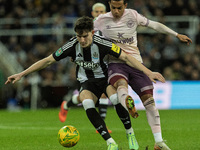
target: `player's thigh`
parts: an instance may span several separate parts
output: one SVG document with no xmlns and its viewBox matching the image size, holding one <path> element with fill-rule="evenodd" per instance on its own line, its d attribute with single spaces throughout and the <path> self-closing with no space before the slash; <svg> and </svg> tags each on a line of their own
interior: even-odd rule
<svg viewBox="0 0 200 150">
<path fill-rule="evenodd" d="M 127 67 L 127 65 L 122 63 L 111 63 L 110 65 L 109 63 L 108 71 L 109 69 L 108 74 L 108 82 L 116 88 L 123 85 L 123 86 L 127 86 L 129 84 L 127 84 L 129 79 L 129 75 L 128 74 L 130 73 L 128 73 L 130 69 L 131 68 Z"/>
<path fill-rule="evenodd" d="M 97 102 L 97 98 L 91 91 L 87 90 L 82 90 L 80 94 L 80 101 L 82 102 L 86 99 L 92 99 L 94 102 L 95 104 Z"/>
<path fill-rule="evenodd" d="M 146 76 L 143 72 L 136 69 L 132 69 L 135 70 L 130 75 L 129 85 L 131 86 L 131 87 L 140 97 L 147 94 L 153 95 L 153 87 L 154 89 L 152 82 L 147 75 Z"/>
<path fill-rule="evenodd" d="M 107 90 L 106 88 L 106 92 L 108 96 L 109 97 L 114 94 L 116 94 L 116 90 L 112 85 L 108 85 Z"/>
<path fill-rule="evenodd" d="M 104 93 L 106 92 L 106 88 L 108 84 L 107 83 L 107 78 L 101 78 L 99 79 L 89 80 L 83 83 L 81 83 L 81 93 L 83 90 L 87 90 L 89 91 L 92 93 L 93 99 L 94 97 L 96 102 L 96 97 L 98 100 L 101 96 L 103 92 Z"/>
</svg>

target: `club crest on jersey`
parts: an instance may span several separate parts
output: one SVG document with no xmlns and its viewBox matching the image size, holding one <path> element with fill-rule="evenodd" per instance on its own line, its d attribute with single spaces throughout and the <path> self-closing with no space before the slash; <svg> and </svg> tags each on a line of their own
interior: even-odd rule
<svg viewBox="0 0 200 150">
<path fill-rule="evenodd" d="M 61 48 L 59 48 L 56 52 L 55 54 L 57 57 L 61 55 L 63 52 Z"/>
<path fill-rule="evenodd" d="M 94 59 L 98 59 L 98 55 L 96 51 L 95 53 L 94 51 L 92 59 L 93 58 Z"/>
<path fill-rule="evenodd" d="M 129 20 L 127 23 L 127 27 L 132 28 L 134 25 L 134 21 L 133 20 Z"/>
</svg>

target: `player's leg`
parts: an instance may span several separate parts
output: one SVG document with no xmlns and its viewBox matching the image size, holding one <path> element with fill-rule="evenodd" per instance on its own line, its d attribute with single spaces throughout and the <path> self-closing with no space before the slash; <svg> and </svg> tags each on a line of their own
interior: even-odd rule
<svg viewBox="0 0 200 150">
<path fill-rule="evenodd" d="M 129 82 L 129 84 L 132 88 L 140 97 L 146 110 L 146 114 L 148 122 L 151 128 L 153 135 L 154 135 L 155 143 L 164 143 L 162 145 L 164 149 L 169 150 L 169 149 L 165 143 L 163 141 L 161 131 L 160 118 L 159 113 L 155 105 L 155 102 L 153 96 L 153 85 L 150 79 L 142 72 L 136 69 L 133 69 L 132 71 L 131 78 Z"/>
<path fill-rule="evenodd" d="M 105 120 L 107 113 L 107 109 L 109 102 L 109 100 L 104 93 L 103 93 L 100 98 L 99 101 L 99 106 L 98 107 L 99 113 L 102 119 Z M 112 130 L 108 129 L 108 132 L 111 133 L 112 133 Z M 98 131 L 95 132 L 98 133 Z"/>
<path fill-rule="evenodd" d="M 69 98 L 69 95 L 68 97 L 65 101 L 64 99 L 63 101 L 60 108 L 59 115 L 59 119 L 61 122 L 65 122 L 68 112 L 68 109 L 72 106 L 76 105 L 80 103 L 79 95 L 79 91 L 77 90 L 78 89 L 74 90 L 72 94 L 71 93 L 69 94 L 70 96 L 73 95 L 71 99 L 70 100 L 66 100 Z"/>
<path fill-rule="evenodd" d="M 99 113 L 102 119 L 105 120 L 107 112 L 107 109 L 109 101 L 105 94 L 103 93 L 100 98 L 99 101 L 99 105 L 98 110 L 99 108 Z"/>
<path fill-rule="evenodd" d="M 111 149 L 111 147 L 115 147 L 117 146 L 115 141 L 114 140 L 110 135 L 106 127 L 106 125 L 104 121 L 100 116 L 98 112 L 97 112 L 95 108 L 95 104 L 93 100 L 92 99 L 91 97 L 90 99 L 91 92 L 90 92 L 86 90 L 85 90 L 81 92 L 80 97 L 81 100 L 84 108 L 86 112 L 88 118 L 93 125 L 96 129 L 98 132 L 107 143 L 107 144 Z M 86 95 L 88 96 L 85 96 Z"/>
<path fill-rule="evenodd" d="M 161 131 L 160 116 L 158 110 L 155 105 L 155 101 L 154 100 L 153 95 L 149 94 L 146 94 L 141 96 L 141 99 L 146 110 L 146 114 L 148 122 L 151 128 L 153 135 L 154 135 L 155 143 L 154 149 L 157 150 L 170 150 L 170 149 L 164 142 L 162 136 Z"/>
<path fill-rule="evenodd" d="M 81 84 L 81 88 L 82 90 L 80 94 L 80 99 L 86 112 L 88 118 L 98 132 L 107 143 L 108 147 L 114 149 L 112 150 L 118 149 L 118 147 L 116 143 L 112 137 L 110 135 L 106 127 L 106 125 L 104 121 L 100 116 L 95 107 L 95 105 L 98 99 L 104 91 L 105 88 L 106 90 L 107 84 L 107 80 L 106 78 L 104 79 L 97 79 L 97 80 L 93 82 L 87 81 L 85 83 Z"/>
<path fill-rule="evenodd" d="M 135 137 L 135 135 L 133 129 L 131 125 L 131 122 L 130 117 L 128 112 L 121 104 L 121 102 L 120 104 L 118 98 L 115 88 L 113 86 L 109 85 L 107 89 L 107 93 L 109 97 L 110 100 L 116 109 L 116 111 L 126 130 L 126 134 L 129 142 L 129 147 L 130 149 L 134 149 L 136 150 L 140 147 L 139 146 Z"/>
<path fill-rule="evenodd" d="M 117 89 L 117 93 L 118 95 L 119 101 L 122 105 L 122 106 L 128 110 L 130 114 L 133 118 L 137 118 L 138 116 L 138 114 L 135 107 L 134 101 L 130 95 L 128 93 L 128 79 L 129 75 L 128 75 L 127 71 L 130 70 L 127 66 L 126 64 L 114 63 L 110 63 L 108 69 L 109 67 L 109 78 L 108 80 L 111 85 Z"/>
</svg>

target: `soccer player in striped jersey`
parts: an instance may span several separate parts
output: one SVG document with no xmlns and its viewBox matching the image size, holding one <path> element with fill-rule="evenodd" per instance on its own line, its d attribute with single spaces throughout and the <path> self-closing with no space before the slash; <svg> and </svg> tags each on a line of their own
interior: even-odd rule
<svg viewBox="0 0 200 150">
<path fill-rule="evenodd" d="M 98 16 L 94 22 L 95 30 L 99 30 L 102 32 L 103 36 L 112 41 L 130 55 L 135 58 L 142 63 L 143 63 L 141 55 L 139 50 L 137 46 L 137 27 L 140 26 L 152 28 L 158 32 L 168 34 L 177 37 L 180 41 L 188 44 L 193 43 L 191 39 L 185 35 L 179 34 L 162 24 L 148 19 L 133 9 L 127 9 L 127 0 L 109 0 L 110 12 Z M 170 149 L 163 141 L 161 133 L 160 121 L 160 117 L 154 101 L 153 94 L 153 84 L 145 74 L 136 69 L 131 68 L 121 61 L 112 57 L 109 61 L 109 80 L 110 84 L 114 86 L 117 90 L 119 100 L 124 107 L 128 109 L 130 114 L 133 112 L 134 101 L 129 97 L 128 92 L 128 83 L 132 88 L 139 96 L 146 110 L 147 119 L 152 131 L 155 140 L 155 144 L 154 149 L 158 150 L 163 149 L 169 150 Z"/>
<path fill-rule="evenodd" d="M 80 103 L 79 97 L 79 93 L 77 89 L 73 92 L 71 100 L 66 101 L 68 100 L 64 100 L 61 105 L 61 108 L 59 112 L 59 118 L 61 122 L 65 122 L 68 112 L 69 108 L 72 106 L 76 105 Z M 101 117 L 101 118 L 105 120 L 107 113 L 107 109 L 109 102 L 109 101 L 105 94 L 103 93 L 100 98 L 99 101 L 99 103 L 98 110 Z M 92 15 L 94 19 L 100 15 L 101 14 L 105 14 L 106 12 L 106 6 L 102 3 L 96 3 L 92 6 L 92 10 L 91 15 Z M 95 34 L 102 35 L 101 32 L 97 31 L 96 30 Z M 108 129 L 109 133 L 112 133 L 112 130 Z M 96 133 L 98 133 L 97 130 Z"/>
<path fill-rule="evenodd" d="M 151 81 L 156 82 L 155 79 L 165 83 L 164 77 L 158 72 L 153 72 L 147 68 L 134 58 L 126 53 L 119 47 L 113 43 L 97 35 L 94 35 L 93 24 L 93 19 L 88 17 L 81 17 L 76 21 L 74 29 L 77 36 L 72 38 L 69 41 L 53 53 L 45 58 L 38 61 L 25 70 L 17 74 L 9 76 L 5 84 L 11 83 L 15 83 L 23 77 L 31 73 L 42 69 L 58 61 L 67 57 L 71 57 L 73 61 L 76 65 L 76 75 L 77 79 L 80 83 L 81 87 L 80 94 L 80 99 L 86 112 L 86 114 L 89 120 L 99 133 L 106 142 L 108 146 L 108 150 L 118 150 L 118 146 L 107 130 L 106 125 L 104 121 L 96 110 L 95 105 L 102 94 L 102 93 L 106 93 L 110 100 L 114 106 L 120 108 L 116 108 L 117 113 L 122 122 L 126 130 L 127 134 L 132 133 L 133 130 L 131 126 L 130 118 L 128 112 L 121 105 L 118 101 L 117 95 L 115 90 L 112 85 L 108 85 L 107 81 L 108 73 L 107 63 L 104 59 L 106 55 L 111 55 L 124 61 L 131 66 L 142 71 L 149 77 Z M 124 109 L 119 109 L 122 107 Z"/>
</svg>

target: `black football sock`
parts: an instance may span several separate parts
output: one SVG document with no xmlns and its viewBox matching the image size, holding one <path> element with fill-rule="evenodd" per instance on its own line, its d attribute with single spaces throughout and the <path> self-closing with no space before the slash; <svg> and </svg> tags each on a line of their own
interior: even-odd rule
<svg viewBox="0 0 200 150">
<path fill-rule="evenodd" d="M 130 116 L 127 110 L 119 103 L 120 104 L 115 105 L 116 111 L 125 128 L 126 129 L 130 129 L 131 127 L 131 123 Z"/>
<path fill-rule="evenodd" d="M 111 138 L 110 134 L 109 134 L 107 129 L 106 126 L 105 122 L 104 121 L 100 116 L 98 112 L 97 112 L 95 108 L 88 108 L 86 111 L 87 117 L 88 117 L 90 121 L 99 133 L 104 139 L 105 140 L 109 139 L 110 138 Z"/>
</svg>

